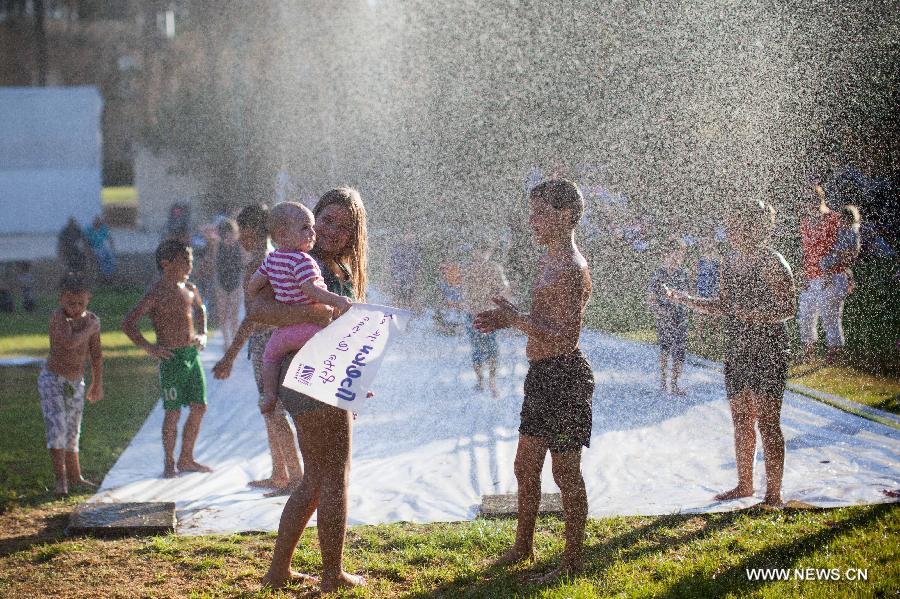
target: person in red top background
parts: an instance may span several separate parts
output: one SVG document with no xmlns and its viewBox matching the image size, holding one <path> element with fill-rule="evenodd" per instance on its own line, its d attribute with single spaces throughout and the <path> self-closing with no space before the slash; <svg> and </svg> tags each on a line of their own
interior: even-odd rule
<svg viewBox="0 0 900 599">
<path fill-rule="evenodd" d="M 820 178 L 814 177 L 811 182 L 813 192 L 805 202 L 800 219 L 801 241 L 803 256 L 803 270 L 804 288 L 800 294 L 797 315 L 800 336 L 804 347 L 804 362 L 814 359 L 818 332 L 817 327 L 820 317 L 826 333 L 826 340 L 831 341 L 833 336 L 828 332 L 839 326 L 840 314 L 833 314 L 834 310 L 828 310 L 824 308 L 834 302 L 827 302 L 827 278 L 820 265 L 823 258 L 831 251 L 835 244 L 840 224 L 840 216 L 828 207 L 825 200 L 825 192 Z"/>
</svg>

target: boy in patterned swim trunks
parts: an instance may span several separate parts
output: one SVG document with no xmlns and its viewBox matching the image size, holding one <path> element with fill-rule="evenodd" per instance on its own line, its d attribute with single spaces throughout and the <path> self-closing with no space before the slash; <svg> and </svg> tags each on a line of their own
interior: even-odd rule
<svg viewBox="0 0 900 599">
<path fill-rule="evenodd" d="M 515 544 L 496 562 L 499 566 L 533 559 L 533 535 L 540 497 L 540 475 L 546 455 L 550 451 L 554 479 L 561 491 L 565 524 L 565 549 L 561 565 L 539 581 L 546 583 L 581 569 L 587 507 L 587 497 L 580 466 L 582 446 L 589 446 L 592 422 L 593 372 L 578 346 L 584 311 L 592 289 L 587 263 L 575 244 L 574 229 L 585 208 L 581 194 L 572 182 L 562 179 L 550 179 L 539 184 L 531 191 L 529 223 L 536 241 L 549 251 L 538 263 L 539 271 L 532 289 L 531 313 L 523 312 L 506 299 L 498 297 L 493 300 L 497 307 L 477 314 L 474 327 L 484 332 L 510 327 L 518 328 L 528 336 L 526 353 L 530 366 L 525 382 L 525 396 L 521 412 L 520 434 L 514 468 L 518 485 L 518 520 Z"/>
<path fill-rule="evenodd" d="M 163 275 L 139 301 L 124 319 L 122 329 L 131 340 L 148 354 L 160 360 L 160 382 L 165 415 L 162 430 L 164 457 L 164 478 L 173 478 L 180 472 L 212 472 L 211 468 L 195 461 L 193 451 L 206 405 L 204 372 L 198 353 L 205 347 L 207 325 L 206 310 L 197 288 L 188 281 L 193 262 L 191 248 L 179 240 L 169 239 L 162 242 L 156 251 L 156 262 Z M 188 407 L 190 411 L 183 430 L 181 453 L 176 466 L 174 451 L 177 439 L 177 427 L 182 407 Z M 157 343 L 151 344 L 139 330 L 138 324 L 145 315 L 149 315 L 157 338 Z M 195 329 L 195 313 L 199 322 Z"/>
<path fill-rule="evenodd" d="M 70 488 L 79 486 L 94 489 L 96 485 L 82 477 L 79 460 L 79 437 L 85 397 L 91 404 L 103 398 L 103 368 L 100 338 L 100 322 L 96 315 L 86 310 L 91 294 L 83 280 L 72 272 L 63 278 L 60 287 L 59 307 L 52 314 L 49 327 L 50 353 L 38 379 L 41 410 L 44 416 L 47 444 L 51 457 L 56 478 L 55 494 L 67 495 Z M 92 382 L 85 396 L 84 363 L 89 353 L 91 360 Z"/>
</svg>

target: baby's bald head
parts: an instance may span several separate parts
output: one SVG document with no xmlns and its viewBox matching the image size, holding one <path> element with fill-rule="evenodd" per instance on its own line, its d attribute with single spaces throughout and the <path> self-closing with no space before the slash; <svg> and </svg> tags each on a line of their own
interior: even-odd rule
<svg viewBox="0 0 900 599">
<path fill-rule="evenodd" d="M 313 214 L 307 207 L 297 202 L 282 202 L 273 207 L 269 214 L 268 224 L 272 240 L 280 247 L 291 247 L 299 244 L 298 235 L 307 226 L 311 229 L 315 221 Z"/>
</svg>

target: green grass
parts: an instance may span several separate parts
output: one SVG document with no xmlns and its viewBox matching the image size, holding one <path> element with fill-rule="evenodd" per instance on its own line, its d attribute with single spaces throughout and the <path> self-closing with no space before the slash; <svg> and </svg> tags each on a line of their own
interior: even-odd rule
<svg viewBox="0 0 900 599">
<path fill-rule="evenodd" d="M 371 582 L 366 590 L 341 593 L 348 597 L 657 597 L 772 597 L 895 596 L 900 584 L 900 511 L 895 504 L 826 510 L 769 512 L 756 510 L 716 514 L 588 519 L 584 573 L 543 588 L 531 580 L 554 566 L 562 549 L 563 522 L 553 517 L 540 518 L 536 538 L 537 562 L 514 568 L 492 568 L 488 562 L 512 542 L 515 524 L 510 519 L 417 525 L 406 523 L 350 528 L 344 562 L 348 570 L 365 573 Z M 0 383 L 0 596 L 106 596 L 102 589 L 114 589 L 117 596 L 198 597 L 288 597 L 311 590 L 298 587 L 283 593 L 259 589 L 257 580 L 265 571 L 274 541 L 272 534 L 195 537 L 170 536 L 123 540 L 71 539 L 64 536 L 65 514 L 84 496 L 57 501 L 48 492 L 54 482 L 49 457 L 43 447 L 43 425 L 38 404 L 34 368 L 5 368 Z M 86 408 L 81 446 L 84 471 L 89 478 L 101 479 L 144 421 L 157 398 L 155 363 L 130 349 L 128 341 L 115 329 L 139 293 L 99 293 L 90 307 L 101 315 L 106 354 L 106 399 Z M 45 327 L 53 302 L 44 300 L 37 314 L 0 322 L 0 354 L 43 353 L 46 347 Z M 750 582 L 747 578 L 747 567 L 868 569 L 868 582 L 830 581 Z M 293 559 L 296 569 L 317 572 L 322 563 L 315 531 L 308 530 Z M 619 334 L 648 341 L 653 329 L 639 327 Z M 885 386 L 875 378 L 872 387 Z"/>
<path fill-rule="evenodd" d="M 101 189 L 101 201 L 103 205 L 136 205 L 138 202 L 138 196 L 137 189 L 132 186 L 108 186 Z"/>
<path fill-rule="evenodd" d="M 87 478 L 97 480 L 103 477 L 140 427 L 158 397 L 157 369 L 154 362 L 132 344 L 118 328 L 124 315 L 141 295 L 138 290 L 122 292 L 105 291 L 95 294 L 89 308 L 101 317 L 101 337 L 104 350 L 104 400 L 85 407 L 80 447 L 82 468 Z M 35 504 L 49 499 L 54 480 L 48 452 L 44 449 L 44 429 L 36 383 L 38 367 L 7 367 L 0 369 L 0 479 L 0 512 L 16 503 Z M 0 355 L 22 355 L 45 356 L 50 345 L 46 331 L 50 313 L 56 308 L 55 298 L 41 298 L 35 313 L 19 314 L 0 320 Z M 152 339 L 152 331 L 144 332 Z"/>
<path fill-rule="evenodd" d="M 544 586 L 533 580 L 556 565 L 562 550 L 563 523 L 555 517 L 539 518 L 535 541 L 537 561 L 513 567 L 496 568 L 489 563 L 514 540 L 514 520 L 479 520 L 455 523 L 416 524 L 404 523 L 349 528 L 345 549 L 345 568 L 367 575 L 368 587 L 337 594 L 343 597 L 544 597 L 553 599 L 608 597 L 894 597 L 900 581 L 900 507 L 891 504 L 830 510 L 769 512 L 755 510 L 714 514 L 590 519 L 586 527 L 585 568 L 581 574 Z M 274 534 L 191 537 L 173 536 L 123 540 L 69 539 L 52 526 L 49 535 L 34 543 L 0 544 L 0 591 L 12 596 L 53 596 L 62 588 L 114 588 L 119 596 L 201 597 L 307 597 L 315 588 L 296 586 L 280 592 L 259 588 L 258 579 L 265 573 L 274 543 Z M 868 580 L 749 582 L 746 570 L 755 568 L 814 569 L 836 570 L 842 577 L 849 570 L 866 572 Z M 316 531 L 307 530 L 300 542 L 292 564 L 297 570 L 316 573 L 322 568 Z"/>
</svg>

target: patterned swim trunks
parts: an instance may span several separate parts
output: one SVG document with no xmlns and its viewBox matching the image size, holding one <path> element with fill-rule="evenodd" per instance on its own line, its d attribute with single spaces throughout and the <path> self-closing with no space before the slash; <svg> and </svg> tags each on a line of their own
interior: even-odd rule
<svg viewBox="0 0 900 599">
<path fill-rule="evenodd" d="M 248 355 L 252 365 L 255 380 L 258 392 L 258 405 L 261 407 L 265 400 L 263 381 L 263 356 L 267 343 L 274 332 L 276 328 L 272 328 L 267 330 L 259 332 L 255 332 L 250 335 L 248 342 Z M 280 400 L 277 400 L 275 409 L 270 414 L 271 416 L 282 417 L 286 417 L 287 414 Z"/>
<path fill-rule="evenodd" d="M 77 452 L 79 447 L 80 429 L 84 406 L 85 392 L 84 380 L 72 381 L 49 371 L 45 365 L 38 378 L 38 387 L 40 398 L 40 406 L 44 417 L 47 445 L 47 449 L 62 449 Z"/>
</svg>

